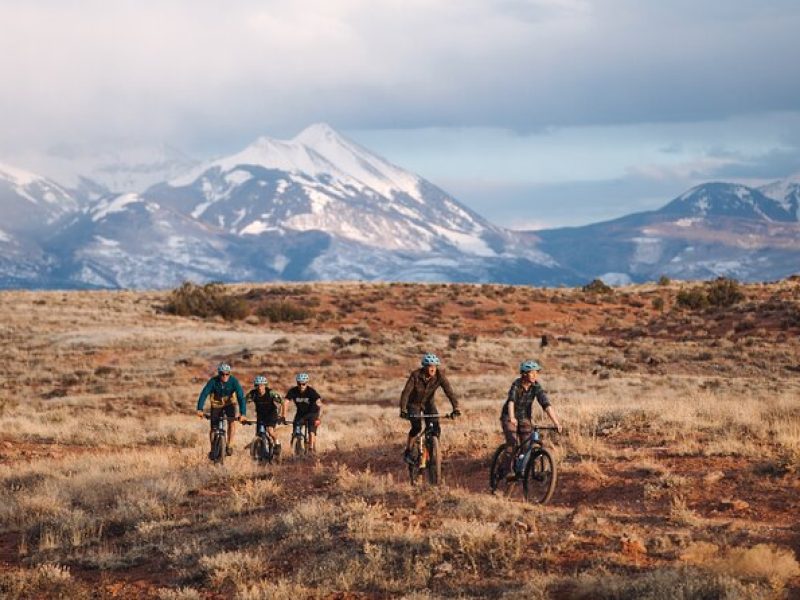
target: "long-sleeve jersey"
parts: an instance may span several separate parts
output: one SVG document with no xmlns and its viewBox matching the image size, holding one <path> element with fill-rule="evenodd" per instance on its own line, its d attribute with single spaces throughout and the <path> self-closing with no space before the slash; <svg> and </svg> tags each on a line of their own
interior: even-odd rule
<svg viewBox="0 0 800 600">
<path fill-rule="evenodd" d="M 400 406 L 401 410 L 406 410 L 408 406 L 419 408 L 433 400 L 436 391 L 440 386 L 452 404 L 454 410 L 458 409 L 458 399 L 451 386 L 443 370 L 437 369 L 434 375 L 428 378 L 426 370 L 423 368 L 412 371 L 406 383 L 401 395 Z"/>
<path fill-rule="evenodd" d="M 211 396 L 210 404 L 213 409 L 232 404 L 234 395 L 235 395 L 239 406 L 239 411 L 242 416 L 246 415 L 246 404 L 245 395 L 239 381 L 231 375 L 227 382 L 223 382 L 218 376 L 212 377 L 206 384 L 198 397 L 197 408 L 198 411 L 203 410 L 206 399 Z"/>
<path fill-rule="evenodd" d="M 544 390 L 538 381 L 529 386 L 527 390 L 523 388 L 520 377 L 512 383 L 501 413 L 501 419 L 508 419 L 508 409 L 510 401 L 514 403 L 514 417 L 518 420 L 532 419 L 532 406 L 534 401 L 537 401 L 544 410 L 551 404 Z"/>
</svg>

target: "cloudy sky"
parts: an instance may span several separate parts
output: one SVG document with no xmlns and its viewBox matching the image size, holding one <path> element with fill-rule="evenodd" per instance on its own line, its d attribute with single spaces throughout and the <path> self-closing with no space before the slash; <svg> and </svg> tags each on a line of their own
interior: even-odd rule
<svg viewBox="0 0 800 600">
<path fill-rule="evenodd" d="M 795 0 L 232 0 L 113 0 L 0 0 L 0 162 L 47 171 L 48 160 L 96 148 L 169 144 L 201 160 L 236 151 L 260 135 L 291 137 L 309 123 L 324 121 L 393 162 L 422 174 L 498 224 L 522 228 L 581 224 L 657 207 L 697 182 L 718 179 L 758 182 L 800 173 L 800 3 Z"/>
</svg>

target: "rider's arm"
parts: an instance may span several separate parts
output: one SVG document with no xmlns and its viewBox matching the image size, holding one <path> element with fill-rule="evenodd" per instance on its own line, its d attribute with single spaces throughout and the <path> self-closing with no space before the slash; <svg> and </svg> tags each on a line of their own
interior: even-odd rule
<svg viewBox="0 0 800 600">
<path fill-rule="evenodd" d="M 515 384 L 512 384 L 509 390 L 507 400 L 507 418 L 509 422 L 513 425 L 517 423 L 516 419 L 515 406 Z"/>
<path fill-rule="evenodd" d="M 236 380 L 234 384 L 235 393 L 237 397 L 239 408 L 240 416 L 244 417 L 246 414 L 246 398 L 240 383 Z"/>
<path fill-rule="evenodd" d="M 561 432 L 562 428 L 559 422 L 554 409 L 551 404 L 544 390 L 537 384 L 535 395 L 537 400 L 558 431 Z"/>
<path fill-rule="evenodd" d="M 408 402 L 414 387 L 414 378 L 412 374 L 408 379 L 401 394 L 400 403 L 400 408 L 401 412 L 406 411 Z"/>
<path fill-rule="evenodd" d="M 443 391 L 448 398 L 452 405 L 453 411 L 459 411 L 459 403 L 458 399 L 449 382 L 445 374 L 441 370 L 438 371 L 439 377 L 439 381 Z"/>
<path fill-rule="evenodd" d="M 545 412 L 553 423 L 559 433 L 562 431 L 562 427 L 559 422 L 555 413 L 553 406 L 549 405 L 545 410 Z"/>
<path fill-rule="evenodd" d="M 196 409 L 198 411 L 202 411 L 206 400 L 208 396 L 211 392 L 213 388 L 213 383 L 214 381 L 212 377 L 206 384 L 199 395 L 197 404 Z"/>
</svg>

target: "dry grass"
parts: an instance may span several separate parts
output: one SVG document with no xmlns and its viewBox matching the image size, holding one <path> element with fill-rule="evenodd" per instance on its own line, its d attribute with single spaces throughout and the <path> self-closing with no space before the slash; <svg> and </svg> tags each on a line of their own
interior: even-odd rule
<svg viewBox="0 0 800 600">
<path fill-rule="evenodd" d="M 577 290 L 537 290 L 496 286 L 349 285 L 256 286 L 258 302 L 314 296 L 312 323 L 271 325 L 254 319 L 236 323 L 169 316 L 160 312 L 165 293 L 18 292 L 1 294 L 8 305 L 0 330 L 8 341 L 0 351 L 15 386 L 0 382 L 0 531 L 9 561 L 0 571 L 0 590 L 5 597 L 22 598 L 52 593 L 81 599 L 99 591 L 134 598 L 312 598 L 343 594 L 365 597 L 658 598 L 664 588 L 684 597 L 766 598 L 800 589 L 796 555 L 800 425 L 798 364 L 800 344 L 788 335 L 781 343 L 765 320 L 762 337 L 700 336 L 695 330 L 717 328 L 717 316 L 652 310 L 651 294 L 662 294 L 670 308 L 679 286 L 640 286 L 595 299 Z M 327 402 L 317 458 L 259 467 L 240 450 L 219 469 L 206 463 L 207 423 L 191 416 L 199 388 L 219 360 L 228 360 L 243 383 L 264 371 L 278 389 L 288 388 L 296 371 L 308 370 Z M 543 380 L 567 433 L 545 436 L 558 461 L 559 484 L 551 505 L 541 508 L 487 494 L 488 460 L 500 440 L 498 414 L 518 361 L 532 355 L 545 365 Z M 445 486 L 410 488 L 399 454 L 408 425 L 397 418 L 398 393 L 421 352 L 439 352 L 461 397 L 466 417 L 443 428 Z M 748 303 L 777 294 L 792 302 L 798 287 L 781 283 L 772 289 L 744 287 Z M 253 430 L 240 428 L 235 446 L 241 450 Z M 90 579 L 99 568 L 110 578 L 98 588 Z M 540 333 L 547 332 L 554 343 L 543 351 L 538 346 Z M 278 432 L 288 449 L 288 429 Z"/>
</svg>

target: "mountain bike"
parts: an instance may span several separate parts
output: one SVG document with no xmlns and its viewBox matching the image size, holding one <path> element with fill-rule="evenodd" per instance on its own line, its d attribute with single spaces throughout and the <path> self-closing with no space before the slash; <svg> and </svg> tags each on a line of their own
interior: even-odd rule
<svg viewBox="0 0 800 600">
<path fill-rule="evenodd" d="M 227 437 L 227 416 L 221 415 L 216 428 L 212 429 L 211 450 L 209 454 L 209 459 L 216 464 L 224 464 L 224 460 L 226 455 Z M 210 414 L 206 413 L 203 416 L 209 421 L 211 418 Z"/>
<path fill-rule="evenodd" d="M 430 484 L 437 485 L 442 482 L 440 444 L 433 421 L 426 421 L 424 431 L 418 435 L 411 452 L 413 462 L 408 465 L 409 476 L 411 485 L 415 485 L 420 475 L 424 471 Z M 409 421 L 413 418 L 440 418 L 455 419 L 451 413 L 446 415 L 434 414 L 425 414 L 408 416 Z"/>
<path fill-rule="evenodd" d="M 243 425 L 256 425 L 256 430 L 254 439 L 250 442 L 250 454 L 252 459 L 260 463 L 266 463 L 279 462 L 280 458 L 280 445 L 273 441 L 272 437 L 267 432 L 266 424 L 255 421 L 244 421 Z M 280 426 L 279 422 L 276 426 Z"/>
<path fill-rule="evenodd" d="M 540 431 L 557 431 L 556 427 L 534 425 L 532 431 L 525 440 L 510 451 L 505 443 L 501 444 L 494 453 L 490 473 L 490 488 L 493 494 L 499 491 L 508 497 L 512 497 L 521 490 L 523 499 L 527 502 L 545 504 L 551 499 L 555 489 L 557 478 L 556 464 L 551 454 L 543 445 Z"/>
</svg>

